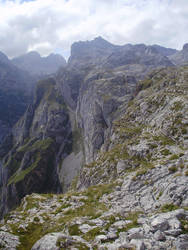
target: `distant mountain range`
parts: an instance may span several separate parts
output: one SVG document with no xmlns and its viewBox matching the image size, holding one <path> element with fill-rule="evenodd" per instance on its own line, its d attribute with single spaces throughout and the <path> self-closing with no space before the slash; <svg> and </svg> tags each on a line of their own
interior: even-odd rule
<svg viewBox="0 0 188 250">
<path fill-rule="evenodd" d="M 33 51 L 18 57 L 12 59 L 12 63 L 19 68 L 26 71 L 32 75 L 39 76 L 49 75 L 54 73 L 61 67 L 62 67 L 66 65 L 66 61 L 65 60 L 61 55 L 57 54 L 50 54 L 49 56 L 45 57 L 41 57 L 39 53 L 35 51 Z"/>
</svg>

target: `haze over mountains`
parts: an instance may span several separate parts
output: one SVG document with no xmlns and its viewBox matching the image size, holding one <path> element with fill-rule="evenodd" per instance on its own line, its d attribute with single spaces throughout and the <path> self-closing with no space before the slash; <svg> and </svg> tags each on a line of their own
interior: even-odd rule
<svg viewBox="0 0 188 250">
<path fill-rule="evenodd" d="M 40 54 L 35 51 L 33 51 L 19 57 L 15 58 L 12 59 L 12 63 L 18 67 L 19 68 L 28 72 L 32 75 L 41 76 L 49 75 L 54 73 L 61 67 L 65 66 L 66 64 L 66 62 L 64 58 L 60 55 L 56 54 L 50 54 L 49 56 L 45 57 L 41 57 Z"/>
<path fill-rule="evenodd" d="M 43 58 L 35 51 L 10 61 L 5 55 L 0 54 L 0 90 L 5 99 L 3 105 L 11 113 L 10 122 L 1 110 L 0 117 L 2 128 L 2 141 L 0 151 L 1 160 L 0 175 L 0 213 L 2 217 L 20 203 L 23 197 L 22 204 L 17 210 L 13 210 L 0 227 L 0 241 L 4 248 L 21 249 L 45 249 L 52 243 L 51 249 L 70 249 L 74 247 L 81 249 L 120 249 L 124 247 L 130 249 L 169 249 L 173 247 L 178 250 L 183 249 L 188 246 L 186 235 L 188 198 L 187 178 L 188 146 L 188 52 L 187 43 L 181 51 L 155 45 L 147 46 L 143 44 L 118 46 L 110 43 L 100 36 L 91 41 L 77 42 L 71 46 L 71 55 L 67 63 L 61 56 L 53 55 Z M 58 195 L 58 193 L 65 193 L 72 189 L 72 193 Z M 43 195 L 31 193 L 48 193 Z M 36 78 L 40 80 L 36 85 Z M 14 99 L 11 93 L 15 93 Z"/>
</svg>

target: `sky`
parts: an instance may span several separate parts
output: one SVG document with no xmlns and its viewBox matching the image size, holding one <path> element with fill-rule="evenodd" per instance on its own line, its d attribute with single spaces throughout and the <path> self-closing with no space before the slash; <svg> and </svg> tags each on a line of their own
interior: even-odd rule
<svg viewBox="0 0 188 250">
<path fill-rule="evenodd" d="M 0 0 L 0 51 L 4 52 L 9 58 L 15 57 L 33 50 L 37 51 L 43 56 L 53 53 L 60 53 L 67 58 L 70 53 L 71 43 L 82 40 L 91 40 L 100 35 L 111 43 L 121 45 L 129 43 L 135 44 L 144 43 L 149 45 L 158 44 L 167 47 L 181 49 L 184 43 L 188 43 L 188 34 L 187 30 L 188 24 L 188 0 L 31 0 Z"/>
</svg>

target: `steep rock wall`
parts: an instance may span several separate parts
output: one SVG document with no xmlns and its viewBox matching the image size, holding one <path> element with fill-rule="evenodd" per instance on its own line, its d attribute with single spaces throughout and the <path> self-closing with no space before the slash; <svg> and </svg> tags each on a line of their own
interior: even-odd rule
<svg viewBox="0 0 188 250">
<path fill-rule="evenodd" d="M 20 199 L 29 193 L 36 192 L 58 192 L 62 189 L 57 172 L 58 165 L 61 157 L 71 152 L 72 146 L 72 132 L 68 112 L 66 106 L 56 88 L 55 81 L 52 79 L 47 79 L 38 83 L 33 103 L 28 108 L 26 113 L 19 121 L 14 128 L 13 132 L 12 141 L 13 146 L 11 150 L 3 159 L 3 166 L 1 169 L 2 173 L 1 194 L 1 214 L 6 213 L 11 208 L 20 202 Z"/>
</svg>

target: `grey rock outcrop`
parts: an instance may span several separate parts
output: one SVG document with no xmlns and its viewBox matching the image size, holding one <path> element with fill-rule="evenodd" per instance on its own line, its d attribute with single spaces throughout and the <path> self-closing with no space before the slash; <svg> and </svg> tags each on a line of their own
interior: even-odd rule
<svg viewBox="0 0 188 250">
<path fill-rule="evenodd" d="M 17 248 L 20 244 L 19 237 L 14 235 L 7 232 L 0 231 L 0 245 L 1 249 L 8 250 L 16 250 Z"/>
<path fill-rule="evenodd" d="M 52 233 L 48 235 L 46 235 L 41 239 L 37 242 L 35 244 L 32 248 L 31 250 L 57 250 L 59 249 L 56 243 L 57 243 L 58 239 L 58 238 L 62 236 L 62 233 Z"/>
</svg>

